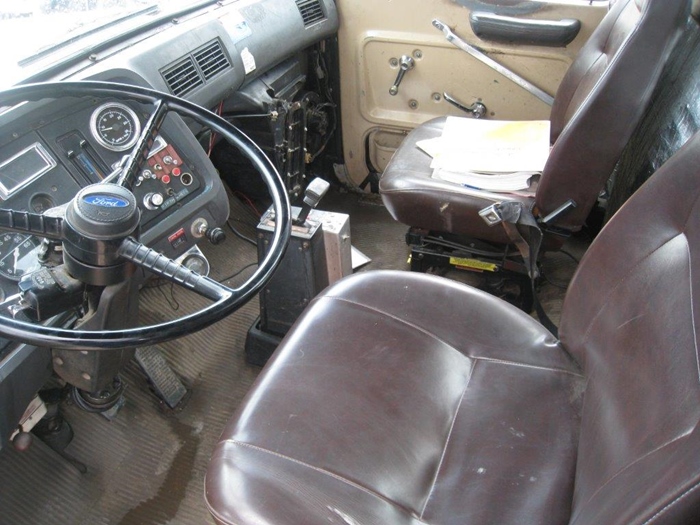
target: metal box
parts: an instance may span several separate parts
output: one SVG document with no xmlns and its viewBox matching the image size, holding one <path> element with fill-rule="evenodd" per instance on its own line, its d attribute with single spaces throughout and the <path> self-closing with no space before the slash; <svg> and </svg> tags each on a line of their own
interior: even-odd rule
<svg viewBox="0 0 700 525">
<path fill-rule="evenodd" d="M 285 334 L 311 300 L 315 296 L 329 284 L 323 231 L 321 222 L 310 217 L 305 226 L 293 226 L 289 245 L 280 265 L 270 281 L 260 293 L 260 330 L 280 336 Z M 263 216 L 258 227 L 258 256 L 260 260 L 266 255 L 274 226 L 274 213 L 269 209 Z M 292 211 L 296 217 L 298 209 Z"/>
<path fill-rule="evenodd" d="M 323 233 L 326 256 L 326 263 L 328 280 L 328 284 L 332 284 L 338 280 L 352 273 L 352 248 L 351 244 L 349 215 L 345 214 L 318 210 L 312 210 L 308 216 L 312 221 L 321 223 Z"/>
</svg>

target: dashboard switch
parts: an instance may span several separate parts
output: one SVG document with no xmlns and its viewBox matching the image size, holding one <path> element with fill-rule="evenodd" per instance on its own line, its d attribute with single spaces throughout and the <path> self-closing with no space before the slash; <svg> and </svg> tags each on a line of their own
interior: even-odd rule
<svg viewBox="0 0 700 525">
<path fill-rule="evenodd" d="M 203 237 L 206 231 L 209 227 L 208 223 L 205 219 L 200 217 L 200 218 L 195 219 L 191 226 L 191 231 L 194 237 L 199 238 Z"/>
<path fill-rule="evenodd" d="M 223 229 L 217 227 L 213 228 L 207 228 L 205 231 L 205 237 L 209 240 L 211 244 L 216 245 L 220 244 L 222 242 L 226 239 L 226 235 Z"/>
<path fill-rule="evenodd" d="M 152 210 L 156 209 L 162 205 L 164 201 L 164 197 L 159 193 L 149 193 L 144 196 L 143 203 L 146 208 Z"/>
</svg>

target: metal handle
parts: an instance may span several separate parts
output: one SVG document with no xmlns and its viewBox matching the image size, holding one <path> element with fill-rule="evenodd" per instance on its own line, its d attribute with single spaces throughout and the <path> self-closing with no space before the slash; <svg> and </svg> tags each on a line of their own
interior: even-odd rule
<svg viewBox="0 0 700 525">
<path fill-rule="evenodd" d="M 400 60 L 399 64 L 400 70 L 396 79 L 389 91 L 390 95 L 394 96 L 398 94 L 398 90 L 400 83 L 401 83 L 406 72 L 412 70 L 415 66 L 415 62 L 413 58 L 407 55 L 403 55 Z"/>
<path fill-rule="evenodd" d="M 447 41 L 451 43 L 455 46 L 493 69 L 527 91 L 545 103 L 551 106 L 554 102 L 554 98 L 544 91 L 522 77 L 486 55 L 479 49 L 467 43 L 454 33 L 447 24 L 437 19 L 433 19 L 432 25 L 443 33 Z"/>
<path fill-rule="evenodd" d="M 487 107 L 483 103 L 478 101 L 473 103 L 469 106 L 466 106 L 450 95 L 444 91 L 443 96 L 447 102 L 464 111 L 471 114 L 474 118 L 478 119 L 482 118 L 486 115 L 487 111 Z"/>
</svg>

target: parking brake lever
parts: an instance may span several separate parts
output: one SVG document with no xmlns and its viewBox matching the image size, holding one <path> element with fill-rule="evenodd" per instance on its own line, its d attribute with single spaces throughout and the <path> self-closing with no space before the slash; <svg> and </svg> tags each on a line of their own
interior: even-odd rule
<svg viewBox="0 0 700 525">
<path fill-rule="evenodd" d="M 327 192 L 330 186 L 330 183 L 323 179 L 317 177 L 308 185 L 305 191 L 301 209 L 297 217 L 293 220 L 293 224 L 297 226 L 303 226 L 311 210 L 317 207 L 320 201 Z"/>
</svg>

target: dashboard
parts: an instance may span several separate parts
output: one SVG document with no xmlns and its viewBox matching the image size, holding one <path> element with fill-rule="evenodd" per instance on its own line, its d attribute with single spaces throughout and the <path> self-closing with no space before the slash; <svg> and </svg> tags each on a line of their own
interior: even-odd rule
<svg viewBox="0 0 700 525">
<path fill-rule="evenodd" d="M 127 40 L 71 63 L 60 73 L 40 61 L 32 66 L 41 72 L 51 72 L 51 77 L 35 75 L 34 80 L 104 80 L 148 87 L 174 94 L 206 107 L 213 107 L 285 60 L 337 31 L 338 19 L 332 0 L 239 0 L 219 3 L 183 18 L 132 36 Z M 0 117 L 0 206 L 40 213 L 69 201 L 82 186 L 100 181 L 109 175 L 135 144 L 151 109 L 129 101 L 97 99 L 67 101 L 62 99 L 23 104 L 5 111 Z M 226 220 L 228 211 L 218 174 L 195 138 L 197 125 L 170 114 L 136 183 L 135 193 L 142 212 L 142 241 L 171 257 L 176 257 L 194 244 L 193 225 L 202 223 L 220 225 Z M 24 234 L 0 234 L 0 293 L 5 295 L 13 290 L 13 282 L 33 269 L 38 240 Z M 281 40 L 290 45 L 279 46 Z"/>
<path fill-rule="evenodd" d="M 47 55 L 29 65 L 28 81 L 95 80 L 125 83 L 168 92 L 208 108 L 216 108 L 288 60 L 304 63 L 306 49 L 337 33 L 338 17 L 333 0 L 237 0 L 220 2 L 129 35 L 117 42 L 96 46 L 91 53 L 78 54 L 58 65 Z M 83 187 L 107 178 L 131 151 L 154 108 L 129 100 L 94 98 L 59 98 L 24 103 L 0 109 L 0 207 L 41 213 L 67 202 Z M 228 202 L 221 178 L 196 136 L 202 126 L 169 112 L 163 124 L 133 189 L 142 214 L 140 241 L 173 259 L 185 252 L 201 239 L 200 225 L 221 226 L 228 217 Z M 27 405 L 52 372 L 51 351 L 2 340 L 0 344 L 0 382 L 0 450 L 7 441 Z M 38 268 L 37 256 L 41 240 L 18 233 L 0 233 L 0 299 L 16 293 L 20 277 Z"/>
<path fill-rule="evenodd" d="M 149 115 L 149 108 L 125 101 L 95 99 L 67 104 L 65 98 L 45 104 L 39 113 L 35 108 L 13 128 L 10 142 L 0 145 L 0 193 L 3 207 L 40 213 L 68 202 L 81 187 L 102 181 L 114 171 L 134 146 Z M 170 256 L 177 256 L 198 240 L 198 232 L 192 230 L 195 221 L 221 225 L 228 214 L 227 202 L 216 172 L 190 131 L 175 114 L 166 120 L 132 189 L 141 210 L 141 237 L 144 242 Z M 3 294 L 13 293 L 14 282 L 37 267 L 35 251 L 39 249 L 39 239 L 22 234 L 6 233 L 0 236 L 0 284 Z"/>
</svg>

